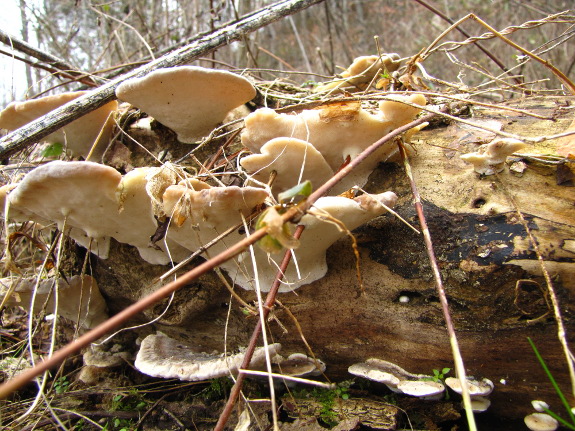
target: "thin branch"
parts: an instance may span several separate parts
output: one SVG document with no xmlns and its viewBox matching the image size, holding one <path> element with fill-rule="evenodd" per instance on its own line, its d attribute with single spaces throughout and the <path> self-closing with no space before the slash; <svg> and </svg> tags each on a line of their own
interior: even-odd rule
<svg viewBox="0 0 575 431">
<path fill-rule="evenodd" d="M 76 99 L 12 132 L 0 140 L 0 159 L 4 159 L 62 127 L 74 120 L 98 108 L 115 99 L 115 89 L 123 82 L 128 79 L 144 75 L 160 68 L 171 67 L 189 62 L 214 50 L 284 17 L 323 1 L 324 0 L 281 0 L 233 23 L 228 24 L 214 31 L 173 52 L 136 69 Z"/>
<path fill-rule="evenodd" d="M 66 73 L 65 76 L 72 76 L 76 78 L 87 85 L 94 86 L 96 83 L 92 77 L 89 77 L 89 74 L 78 70 L 73 66 L 61 59 L 50 54 L 43 52 L 22 40 L 1 30 L 0 31 L 0 41 L 14 49 L 19 51 L 48 64 L 49 65 Z"/>
<path fill-rule="evenodd" d="M 508 74 L 509 71 L 501 61 L 493 54 L 477 42 L 474 45 L 479 49 L 486 55 L 501 69 Z M 414 0 L 418 3 L 428 9 L 447 22 L 452 25 L 455 23 L 454 21 L 437 9 L 428 3 L 422 0 Z M 471 39 L 471 35 L 461 28 L 456 26 L 456 30 L 466 37 Z M 519 78 L 515 77 L 513 78 L 517 85 L 522 85 L 522 81 Z"/>
<path fill-rule="evenodd" d="M 285 272 L 291 260 L 292 253 L 291 250 L 286 250 L 284 257 L 282 261 L 274 282 L 266 298 L 260 319 L 255 327 L 249 342 L 240 370 L 244 370 L 248 369 L 261 332 L 262 332 L 263 324 L 267 318 L 275 302 L 276 296 L 279 290 Z M 222 431 L 224 428 L 241 391 L 246 374 L 240 371 L 236 379 L 235 383 L 230 392 L 230 395 L 215 427 L 213 431 Z M 299 225 L 293 235 L 294 239 L 299 239 L 305 227 L 303 225 Z"/>
<path fill-rule="evenodd" d="M 470 431 L 476 431 L 477 429 L 473 412 L 468 388 L 466 384 L 466 374 L 464 364 L 452 320 L 450 314 L 448 303 L 439 268 L 435 254 L 431 237 L 424 213 L 420 195 L 414 180 L 409 161 L 405 148 L 401 142 L 398 143 L 399 150 L 411 187 L 414 200 L 414 204 L 418 217 L 423 235 L 428 257 L 435 281 L 450 341 L 456 372 L 461 384 L 463 401 L 466 413 L 467 420 Z"/>
</svg>

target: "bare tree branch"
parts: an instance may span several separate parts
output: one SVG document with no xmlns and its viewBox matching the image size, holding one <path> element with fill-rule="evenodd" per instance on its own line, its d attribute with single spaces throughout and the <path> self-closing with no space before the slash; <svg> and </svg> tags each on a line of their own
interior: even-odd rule
<svg viewBox="0 0 575 431">
<path fill-rule="evenodd" d="M 78 118 L 94 110 L 115 99 L 115 90 L 117 86 L 127 79 L 144 75 L 159 68 L 176 66 L 193 60 L 273 22 L 324 0 L 282 0 L 261 9 L 245 18 L 228 24 L 212 32 L 169 54 L 136 69 L 72 101 L 0 139 L 0 159 L 6 158 Z"/>
<path fill-rule="evenodd" d="M 79 80 L 87 85 L 94 85 L 94 81 L 87 73 L 79 71 L 73 66 L 61 59 L 52 55 L 39 50 L 26 42 L 21 40 L 14 36 L 0 30 L 0 41 L 14 49 L 26 54 L 43 62 L 63 72 L 62 75 L 68 78 L 74 79 L 74 77 L 79 78 Z"/>
</svg>

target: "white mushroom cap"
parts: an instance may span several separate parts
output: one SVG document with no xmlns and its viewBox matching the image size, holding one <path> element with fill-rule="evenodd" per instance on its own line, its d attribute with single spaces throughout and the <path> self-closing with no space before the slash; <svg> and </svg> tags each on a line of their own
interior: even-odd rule
<svg viewBox="0 0 575 431">
<path fill-rule="evenodd" d="M 478 413 L 486 411 L 490 406 L 491 405 L 491 401 L 486 397 L 480 396 L 476 396 L 471 398 L 471 403 L 472 411 Z"/>
<path fill-rule="evenodd" d="M 531 403 L 534 409 L 538 412 L 542 412 L 546 409 L 549 409 L 549 405 L 544 401 L 538 400 L 532 400 Z"/>
<path fill-rule="evenodd" d="M 59 228 L 63 229 L 65 220 L 68 228 L 80 228 L 71 231 L 70 235 L 83 245 L 89 243 L 91 239 L 95 240 L 93 245 L 99 248 L 103 256 L 107 256 L 106 239 L 107 235 L 106 224 L 118 213 L 115 193 L 117 187 L 121 180 L 121 175 L 114 169 L 106 166 L 90 162 L 72 162 L 54 161 L 39 167 L 28 174 L 9 195 L 10 207 L 33 214 L 32 220 L 42 221 L 49 220 L 57 223 Z"/>
<path fill-rule="evenodd" d="M 492 175 L 497 172 L 501 172 L 503 169 L 503 167 L 498 165 L 494 166 L 490 164 L 489 159 L 487 155 L 480 153 L 474 152 L 461 155 L 460 158 L 466 162 L 472 164 L 474 168 L 475 172 L 484 175 Z"/>
<path fill-rule="evenodd" d="M 558 427 L 558 423 L 556 419 L 545 413 L 534 413 L 527 416 L 523 419 L 526 425 L 531 431 L 555 431 Z"/>
<path fill-rule="evenodd" d="M 110 114 L 117 110 L 118 105 L 116 101 L 112 101 L 74 121 L 43 139 L 51 143 L 59 142 L 64 145 L 76 156 L 87 156 L 97 139 L 97 144 L 94 150 L 94 159 L 99 158 L 104 152 L 111 137 L 112 128 L 114 124 Z M 53 95 L 21 102 L 14 102 L 8 105 L 0 114 L 0 128 L 13 131 L 86 93 L 80 91 Z"/>
<path fill-rule="evenodd" d="M 486 396 L 490 394 L 493 390 L 494 386 L 491 380 L 485 378 L 480 381 L 475 380 L 469 377 L 467 379 L 467 386 L 470 397 L 481 396 Z M 447 377 L 445 380 L 446 385 L 459 394 L 463 393 L 462 392 L 460 381 L 458 378 L 452 377 Z"/>
<path fill-rule="evenodd" d="M 189 226 L 193 225 L 196 230 L 204 228 L 214 230 L 210 232 L 204 230 L 205 234 L 212 239 L 215 231 L 223 232 L 224 230 L 241 222 L 241 214 L 247 216 L 255 206 L 262 203 L 268 195 L 265 190 L 252 187 L 239 187 L 235 186 L 223 187 L 212 187 L 199 190 L 194 190 L 184 185 L 175 185 L 167 188 L 163 196 L 164 211 L 174 219 L 179 220 L 176 224 L 181 225 L 189 218 Z M 194 247 L 188 247 L 182 241 L 182 245 L 189 249 L 194 249 Z M 181 234 L 175 233 L 173 239 L 177 241 L 176 237 Z"/>
<path fill-rule="evenodd" d="M 159 244 L 164 250 L 149 246 L 150 238 L 157 229 L 150 198 L 146 189 L 147 181 L 146 176 L 151 168 L 137 168 L 122 177 L 114 168 L 90 162 L 73 162 L 53 161 L 30 172 L 9 196 L 10 206 L 18 211 L 30 215 L 30 219 L 41 222 L 49 220 L 57 223 L 60 229 L 67 228 L 69 235 L 83 246 L 88 247 L 104 259 L 107 255 L 110 237 L 138 248 L 142 257 L 149 262 L 155 264 L 165 264 L 169 262 L 164 243 Z M 177 261 L 190 254 L 173 242 L 166 243 Z"/>
<path fill-rule="evenodd" d="M 370 358 L 363 363 L 355 364 L 347 369 L 352 374 L 372 380 L 383 383 L 394 392 L 423 398 L 424 399 L 437 399 L 441 398 L 445 388 L 442 383 L 431 380 L 430 376 L 410 373 L 397 365 L 387 361 L 376 358 Z"/>
<path fill-rule="evenodd" d="M 397 392 L 397 387 L 400 382 L 400 379 L 394 375 L 390 373 L 377 368 L 366 363 L 360 363 L 351 365 L 348 369 L 348 373 L 371 380 L 378 382 L 383 383 L 391 389 Z"/>
<path fill-rule="evenodd" d="M 443 394 L 445 388 L 443 384 L 439 382 L 423 380 L 405 380 L 398 383 L 397 388 L 403 393 L 407 395 L 425 398 L 432 397 Z"/>
<path fill-rule="evenodd" d="M 177 133 L 180 142 L 193 142 L 211 132 L 215 126 L 222 122 L 228 112 L 252 99 L 257 94 L 250 81 L 243 77 L 226 71 L 209 69 L 193 66 L 180 66 L 153 71 L 142 78 L 134 78 L 127 80 L 118 86 L 116 93 L 118 98 L 134 105 Z"/>
<path fill-rule="evenodd" d="M 299 268 L 299 276 L 295 264 L 290 264 L 285 272 L 282 286 L 279 291 L 284 292 L 290 291 L 302 285 L 310 283 L 323 277 L 327 273 L 326 250 L 339 239 L 347 235 L 332 223 L 316 217 L 311 214 L 306 214 L 299 223 L 306 227 L 300 239 L 300 246 L 293 252 Z M 397 197 L 393 192 L 387 192 L 376 195 L 363 195 L 354 199 L 340 196 L 329 196 L 318 199 L 312 209 L 317 215 L 326 214 L 342 222 L 349 230 L 353 230 L 368 221 L 382 214 L 387 210 L 377 202 L 383 203 L 388 207 L 392 207 L 396 201 Z M 282 252 L 269 255 L 258 247 L 255 251 L 260 287 L 262 291 L 268 291 L 276 277 L 278 265 L 270 263 L 270 259 L 277 259 L 282 257 Z M 244 253 L 240 255 L 240 269 L 235 261 L 222 264 L 237 284 L 247 289 L 253 289 L 253 267 L 248 253 Z"/>
<path fill-rule="evenodd" d="M 486 145 L 485 149 L 485 153 L 490 159 L 492 164 L 503 163 L 505 162 L 507 157 L 516 152 L 526 147 L 526 144 L 522 141 L 516 139 L 510 138 L 498 138 Z"/>
<path fill-rule="evenodd" d="M 272 185 L 274 195 L 289 189 L 306 180 L 310 180 L 313 186 L 319 186 L 333 176 L 334 172 L 325 159 L 310 143 L 299 139 L 281 137 L 270 140 L 261 147 L 260 154 L 255 154 L 242 158 L 240 162 L 243 168 L 257 180 L 263 183 L 268 183 L 271 172 L 275 171 L 277 175 Z"/>
<path fill-rule="evenodd" d="M 232 373 L 236 373 L 245 358 L 243 353 L 227 356 L 194 352 L 191 347 L 185 345 L 160 332 L 147 336 L 142 342 L 134 364 L 137 369 L 143 373 L 154 377 L 171 378 L 176 378 L 187 381 L 197 381 L 228 376 Z M 250 363 L 250 368 L 257 368 L 265 363 L 265 348 L 256 348 Z M 280 351 L 281 345 L 276 343 L 268 346 L 269 353 L 272 357 Z"/>
<path fill-rule="evenodd" d="M 475 152 L 465 154 L 460 156 L 463 161 L 473 164 L 475 172 L 485 175 L 491 175 L 503 171 L 505 162 L 507 157 L 526 146 L 524 142 L 516 139 L 508 138 L 498 138 L 487 144 L 483 145 Z"/>
</svg>

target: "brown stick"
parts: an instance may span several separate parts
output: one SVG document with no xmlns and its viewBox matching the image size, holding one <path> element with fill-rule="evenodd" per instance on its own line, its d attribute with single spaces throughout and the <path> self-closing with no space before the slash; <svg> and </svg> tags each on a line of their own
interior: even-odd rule
<svg viewBox="0 0 575 431">
<path fill-rule="evenodd" d="M 113 330 L 136 314 L 146 309 L 197 278 L 201 275 L 235 256 L 267 234 L 267 227 L 264 227 L 207 261 L 159 289 L 150 295 L 136 302 L 64 347 L 42 362 L 0 385 L 0 399 L 4 399 L 12 393 L 45 371 L 60 364 L 69 356 L 75 354 L 88 345 Z M 284 223 L 300 217 L 314 204 L 317 199 L 325 194 L 358 165 L 385 143 L 414 127 L 430 120 L 437 114 L 432 113 L 405 125 L 391 132 L 370 146 L 360 154 L 308 197 L 306 201 L 299 205 L 288 210 L 282 217 Z"/>
<path fill-rule="evenodd" d="M 242 37 L 281 18 L 304 9 L 323 0 L 281 0 L 233 23 L 224 26 L 175 51 L 136 69 L 76 99 L 12 132 L 0 140 L 0 159 L 3 159 L 19 151 L 72 121 L 98 108 L 115 99 L 115 90 L 117 86 L 127 79 L 144 75 L 156 69 L 174 66 L 189 62 L 216 49 Z"/>
<path fill-rule="evenodd" d="M 431 267 L 435 282 L 449 338 L 457 376 L 461 383 L 463 401 L 466 413 L 467 420 L 470 431 L 476 431 L 477 429 L 471 406 L 469 391 L 464 383 L 466 382 L 466 376 L 465 369 L 454 327 L 450 314 L 448 302 L 439 267 L 435 254 L 431 236 L 424 213 L 420 195 L 411 170 L 411 166 L 408 159 L 405 148 L 402 143 L 398 143 L 399 150 L 410 184 L 414 200 L 414 204 L 418 217 L 423 235 L 429 262 Z"/>
<path fill-rule="evenodd" d="M 263 319 L 266 320 L 275 302 L 276 296 L 280 286 L 284 275 L 291 260 L 292 255 L 291 250 L 287 250 L 282 261 L 274 282 L 266 298 L 263 308 Z M 227 422 L 241 391 L 246 374 L 241 372 L 238 375 L 235 383 L 231 390 L 230 395 L 213 431 L 222 431 Z M 262 329 L 262 319 L 257 322 L 251 337 L 242 363 L 240 369 L 248 369 Z M 293 235 L 294 239 L 299 239 L 305 227 L 303 225 L 299 225 Z"/>
</svg>

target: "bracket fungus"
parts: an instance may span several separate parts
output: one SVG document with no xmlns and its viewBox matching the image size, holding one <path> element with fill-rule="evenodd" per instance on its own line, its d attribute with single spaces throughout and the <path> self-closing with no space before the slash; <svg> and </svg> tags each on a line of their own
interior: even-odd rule
<svg viewBox="0 0 575 431">
<path fill-rule="evenodd" d="M 505 162 L 508 156 L 520 150 L 526 146 L 524 142 L 516 139 L 508 138 L 498 138 L 487 144 L 482 145 L 476 152 L 468 153 L 461 156 L 461 159 L 473 165 L 475 172 L 484 175 L 492 175 L 503 171 Z"/>
<path fill-rule="evenodd" d="M 334 175 L 334 171 L 328 164 L 320 152 L 311 144 L 300 139 L 283 137 L 279 137 L 270 140 L 261 147 L 260 154 L 252 154 L 241 159 L 240 163 L 245 170 L 251 173 L 251 177 L 262 183 L 267 183 L 273 170 L 277 173 L 276 177 L 271 187 L 273 193 L 277 196 L 278 192 L 288 190 L 308 179 L 312 184 L 322 184 Z M 337 190 L 342 189 L 338 186 Z"/>
<path fill-rule="evenodd" d="M 140 372 L 154 377 L 175 378 L 186 381 L 198 381 L 228 376 L 238 371 L 244 359 L 244 352 L 228 356 L 195 352 L 192 348 L 181 343 L 160 332 L 147 336 L 142 342 L 134 364 Z M 259 368 L 265 364 L 266 348 L 260 347 L 255 350 L 250 363 L 250 368 Z M 271 358 L 280 352 L 281 345 L 277 343 L 266 346 Z"/>
<path fill-rule="evenodd" d="M 188 250 L 195 250 L 208 243 L 228 229 L 242 222 L 242 216 L 248 216 L 256 206 L 263 203 L 268 195 L 265 190 L 253 187 L 239 187 L 235 186 L 223 187 L 211 187 L 207 184 L 196 181 L 185 180 L 179 184 L 168 187 L 163 195 L 164 212 L 171 217 L 171 223 L 166 236 Z M 222 241 L 216 244 L 210 249 L 209 253 L 217 253 L 223 250 L 230 244 L 242 238 L 238 232 L 233 232 Z"/>
<path fill-rule="evenodd" d="M 348 372 L 356 376 L 385 384 L 391 391 L 417 397 L 428 399 L 438 399 L 442 397 L 445 389 L 443 384 L 435 381 L 429 376 L 410 373 L 397 365 L 387 361 L 375 358 L 371 358 L 362 363 L 354 364 L 348 368 Z"/>
<path fill-rule="evenodd" d="M 96 160 L 102 156 L 110 139 L 114 122 L 111 117 L 118 107 L 117 101 L 112 101 L 74 121 L 43 139 L 50 143 L 60 143 L 74 155 L 86 157 L 94 146 L 93 155 Z M 13 131 L 86 93 L 79 91 L 52 95 L 21 102 L 11 102 L 0 114 L 0 128 Z"/>
<path fill-rule="evenodd" d="M 108 319 L 106 304 L 99 290 L 95 279 L 87 275 L 81 276 L 77 275 L 71 277 L 67 280 L 61 279 L 43 279 L 38 281 L 34 278 L 16 279 L 10 278 L 0 279 L 0 294 L 3 304 L 20 306 L 30 311 L 32 297 L 36 288 L 35 301 L 31 312 L 39 313 L 45 304 L 47 313 L 53 312 L 55 303 L 54 286 L 58 291 L 59 297 L 57 314 L 79 324 L 82 328 L 89 329 L 94 327 Z"/>
<path fill-rule="evenodd" d="M 307 356 L 307 355 L 300 353 L 293 353 L 286 358 L 281 360 L 277 364 L 278 372 L 284 375 L 295 377 L 319 376 L 326 370 L 326 366 L 322 361 Z"/>
<path fill-rule="evenodd" d="M 559 424 L 557 420 L 548 414 L 544 413 L 532 413 L 524 418 L 525 425 L 532 431 L 554 431 L 558 428 Z"/>
<path fill-rule="evenodd" d="M 43 223 L 48 220 L 54 222 L 80 244 L 94 252 L 103 258 L 107 258 L 110 237 L 138 248 L 143 259 L 154 264 L 166 264 L 169 260 L 164 243 L 157 248 L 150 246 L 150 238 L 157 229 L 150 198 L 146 190 L 146 177 L 153 168 L 141 168 L 135 169 L 123 177 L 114 169 L 104 165 L 90 162 L 72 162 L 54 161 L 39 167 L 27 175 L 8 196 L 10 207 L 20 214 L 29 215 L 29 219 Z M 171 241 L 167 246 L 172 254 L 183 259 L 188 253 Z"/>
<path fill-rule="evenodd" d="M 188 143 L 193 142 L 210 133 L 214 127 L 221 123 L 230 111 L 246 103 L 255 97 L 256 91 L 248 79 L 230 72 L 194 66 L 180 66 L 156 70 L 144 76 L 127 80 L 118 86 L 115 93 L 119 99 L 129 103 L 140 109 L 174 131 L 181 142 Z"/>
<path fill-rule="evenodd" d="M 278 151 L 282 144 L 276 141 L 265 147 L 274 138 L 294 138 L 308 143 L 324 157 L 324 164 L 314 152 L 309 150 L 311 160 L 308 172 L 316 170 L 311 163 L 317 163 L 322 172 L 327 171 L 325 163 L 336 173 L 349 156 L 352 160 L 366 148 L 391 131 L 408 123 L 420 112 L 419 108 L 402 103 L 402 101 L 421 106 L 426 104 L 425 97 L 419 93 L 407 96 L 394 95 L 392 100 L 380 101 L 378 114 L 371 114 L 356 102 L 328 105 L 320 109 L 304 110 L 297 114 L 279 114 L 268 108 L 260 108 L 245 118 L 245 128 L 241 136 L 242 143 L 253 153 L 262 152 L 265 157 L 250 159 L 251 155 L 243 159 L 242 164 L 250 173 L 261 172 L 270 162 L 270 157 L 275 154 L 276 167 L 291 158 L 301 158 L 303 143 L 293 144 L 282 143 L 286 146 L 285 155 Z M 383 146 L 349 174 L 335 192 L 348 189 L 356 185 L 361 187 L 365 184 L 369 175 L 381 161 L 385 161 L 397 152 L 397 147 L 393 142 Z M 304 176 L 301 181 L 308 179 Z"/>
<path fill-rule="evenodd" d="M 494 385 L 492 381 L 486 378 L 480 380 L 476 380 L 469 376 L 467 378 L 467 389 L 471 399 L 473 412 L 482 412 L 488 409 L 491 403 L 488 397 L 494 389 Z M 455 392 L 462 395 L 462 389 L 460 379 L 452 377 L 447 377 L 445 380 L 445 384 Z"/>
<path fill-rule="evenodd" d="M 323 277 L 327 273 L 326 251 L 330 246 L 348 233 L 342 227 L 350 231 L 385 212 L 387 207 L 391 207 L 395 204 L 397 197 L 393 192 L 386 192 L 376 195 L 362 195 L 353 199 L 341 196 L 328 196 L 318 199 L 310 211 L 298 223 L 306 227 L 300 239 L 298 248 L 292 251 L 297 265 L 290 265 L 285 272 L 279 291 L 284 292 L 293 290 L 303 285 L 308 284 Z M 222 265 L 238 285 L 246 289 L 253 289 L 255 277 L 253 271 L 248 252 L 243 252 L 238 259 L 240 266 L 233 262 L 228 262 Z M 278 263 L 270 262 L 273 257 L 257 247 L 254 252 L 258 275 L 258 279 L 261 291 L 269 291 L 277 273 Z M 338 220 L 343 226 L 337 226 L 334 220 Z"/>
<path fill-rule="evenodd" d="M 376 55 L 368 56 L 362 56 L 355 58 L 351 65 L 339 75 L 342 77 L 333 81 L 318 85 L 314 91 L 317 92 L 324 92 L 332 90 L 344 89 L 349 90 L 365 90 L 369 84 L 376 80 L 378 75 L 394 72 L 400 67 L 400 56 L 394 53 L 392 54 L 385 54 L 381 56 Z"/>
</svg>

